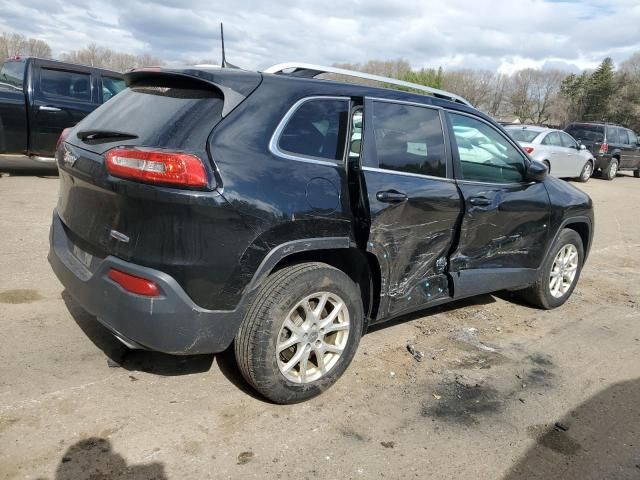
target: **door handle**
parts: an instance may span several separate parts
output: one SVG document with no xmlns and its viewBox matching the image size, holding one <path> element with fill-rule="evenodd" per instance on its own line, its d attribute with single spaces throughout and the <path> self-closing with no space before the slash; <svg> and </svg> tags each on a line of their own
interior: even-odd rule
<svg viewBox="0 0 640 480">
<path fill-rule="evenodd" d="M 59 112 L 61 111 L 61 109 L 57 107 L 47 106 L 40 105 L 39 108 L 40 111 Z"/>
<path fill-rule="evenodd" d="M 392 190 L 387 191 L 383 191 L 377 192 L 376 197 L 380 202 L 391 203 L 396 203 L 403 202 L 409 199 L 406 194 Z"/>
<path fill-rule="evenodd" d="M 487 206 L 492 204 L 490 203 L 492 203 L 490 199 L 483 196 L 479 196 L 475 197 L 471 197 L 468 202 L 472 205 L 477 206 Z"/>
</svg>

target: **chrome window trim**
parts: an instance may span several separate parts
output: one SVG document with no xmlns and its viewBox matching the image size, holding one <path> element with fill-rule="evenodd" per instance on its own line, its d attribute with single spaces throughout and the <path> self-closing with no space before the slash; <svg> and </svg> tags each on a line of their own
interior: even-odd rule
<svg viewBox="0 0 640 480">
<path fill-rule="evenodd" d="M 302 105 L 310 101 L 327 100 L 340 100 L 350 102 L 352 98 L 341 96 L 311 96 L 302 98 L 295 102 L 285 114 L 272 134 L 269 144 L 269 149 L 272 154 L 278 157 L 296 161 L 334 167 L 338 167 L 344 164 L 344 157 L 339 160 L 330 160 L 320 157 L 305 156 L 281 150 L 278 145 L 282 133 L 291 118 Z M 348 108 L 349 112 L 352 109 Z"/>
<path fill-rule="evenodd" d="M 404 172 L 395 170 L 364 166 L 360 168 L 364 171 L 368 171 L 384 173 L 388 174 L 406 176 L 415 177 L 433 180 L 437 180 L 455 183 L 456 180 L 451 178 L 426 175 L 408 172 Z"/>
<path fill-rule="evenodd" d="M 433 176 L 408 172 L 404 172 L 397 170 L 378 168 L 380 167 L 365 167 L 371 169 L 411 176 L 434 179 L 441 179 L 452 180 L 449 165 L 450 162 L 447 161 L 447 155 L 452 158 L 449 146 L 448 146 L 446 130 L 441 113 L 440 112 L 444 110 L 442 107 L 436 105 L 424 104 L 416 102 L 390 99 L 374 97 L 365 97 L 365 100 L 369 100 L 372 102 L 378 102 L 396 104 L 426 108 L 432 109 L 437 111 L 441 127 L 445 159 L 445 176 L 443 177 Z M 376 155 L 376 162 L 380 165 L 379 160 Z"/>
</svg>

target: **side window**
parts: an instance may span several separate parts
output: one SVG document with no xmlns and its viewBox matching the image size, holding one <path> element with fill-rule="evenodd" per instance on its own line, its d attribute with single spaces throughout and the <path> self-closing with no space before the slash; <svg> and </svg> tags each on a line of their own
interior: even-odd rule
<svg viewBox="0 0 640 480">
<path fill-rule="evenodd" d="M 460 159 L 463 179 L 468 180 L 495 183 L 515 183 L 523 181 L 525 169 L 524 157 L 504 136 L 486 123 L 468 116 L 453 113 L 449 113 Z"/>
<path fill-rule="evenodd" d="M 105 102 L 126 88 L 126 84 L 124 80 L 119 78 L 107 77 L 103 76 L 101 79 L 103 98 L 103 102 Z"/>
<path fill-rule="evenodd" d="M 562 144 L 559 133 L 557 132 L 551 132 L 545 136 L 541 143 L 544 145 L 551 146 L 562 146 Z"/>
<path fill-rule="evenodd" d="M 431 108 L 373 101 L 373 129 L 375 140 L 375 145 L 379 168 L 401 172 L 412 173 L 441 177 L 446 177 L 446 164 L 444 138 L 439 111 Z"/>
<path fill-rule="evenodd" d="M 607 143 L 612 144 L 619 144 L 620 142 L 619 130 L 617 128 L 613 127 L 609 127 L 607 128 L 608 132 L 607 139 Z"/>
<path fill-rule="evenodd" d="M 621 129 L 620 132 L 621 143 L 627 145 L 631 144 L 630 143 L 629 140 L 628 131 L 623 129 Z"/>
<path fill-rule="evenodd" d="M 44 95 L 63 97 L 79 101 L 91 101 L 91 78 L 89 74 L 59 70 L 41 68 L 40 88 Z"/>
<path fill-rule="evenodd" d="M 638 143 L 638 139 L 636 135 L 633 131 L 629 130 L 627 131 L 629 138 L 629 144 L 632 145 L 637 145 Z"/>
<path fill-rule="evenodd" d="M 289 119 L 278 140 L 278 149 L 286 153 L 300 156 L 331 160 L 339 160 L 343 158 L 349 111 L 349 101 L 336 99 L 312 99 L 301 104 Z"/>
<path fill-rule="evenodd" d="M 578 148 L 577 142 L 570 136 L 564 132 L 560 132 L 559 134 L 561 138 L 562 144 L 564 147 L 569 148 Z"/>
</svg>

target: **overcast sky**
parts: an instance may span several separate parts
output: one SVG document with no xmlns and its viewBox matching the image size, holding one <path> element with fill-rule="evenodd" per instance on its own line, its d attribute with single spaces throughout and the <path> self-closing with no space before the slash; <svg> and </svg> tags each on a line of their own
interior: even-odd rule
<svg viewBox="0 0 640 480">
<path fill-rule="evenodd" d="M 595 67 L 606 55 L 619 62 L 640 49 L 640 0 L 418 0 L 285 0 L 266 2 L 254 0 L 22 0 L 0 0 L 0 30 L 21 33 L 48 41 L 56 55 L 92 43 L 135 54 L 149 52 L 172 63 L 183 63 L 220 58 L 219 22 L 224 21 L 227 59 L 238 66 L 254 69 L 285 61 L 297 61 L 321 64 L 364 62 L 369 59 L 407 59 L 413 67 L 486 68 L 508 73 L 524 67 L 548 68 L 555 67 L 572 70 Z"/>
</svg>

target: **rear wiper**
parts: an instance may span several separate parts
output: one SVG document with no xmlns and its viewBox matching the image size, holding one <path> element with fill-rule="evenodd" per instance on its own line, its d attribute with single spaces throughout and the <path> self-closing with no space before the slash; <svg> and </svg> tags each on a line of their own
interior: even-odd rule
<svg viewBox="0 0 640 480">
<path fill-rule="evenodd" d="M 139 137 L 137 135 L 128 133 L 115 131 L 97 130 L 89 130 L 85 131 L 81 131 L 77 133 L 77 137 L 81 140 L 88 143 L 95 143 L 119 139 L 134 139 Z"/>
</svg>

